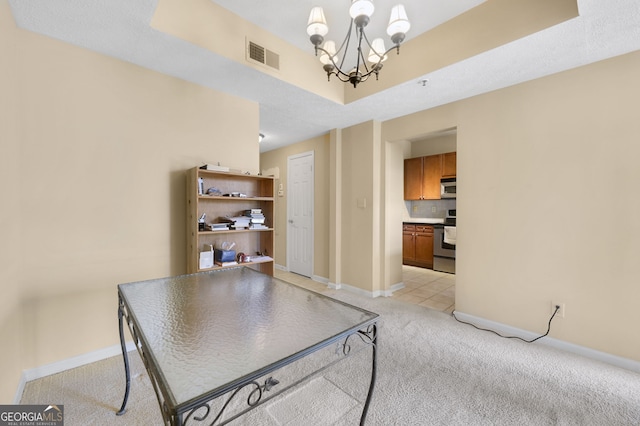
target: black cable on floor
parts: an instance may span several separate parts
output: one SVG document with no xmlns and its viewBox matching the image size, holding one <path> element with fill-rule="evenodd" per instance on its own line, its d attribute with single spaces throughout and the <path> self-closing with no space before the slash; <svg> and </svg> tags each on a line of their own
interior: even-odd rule
<svg viewBox="0 0 640 426">
<path fill-rule="evenodd" d="M 561 306 L 556 305 L 555 310 L 551 316 L 548 322 L 548 327 L 546 333 L 531 340 L 527 340 L 517 336 L 505 336 L 493 330 L 481 328 L 471 323 L 460 320 L 456 317 L 455 312 L 452 312 L 452 316 L 459 322 L 465 324 L 470 325 L 479 330 L 491 332 L 499 336 L 499 337 L 513 339 L 518 339 L 527 343 L 532 343 L 548 335 L 550 331 L 552 321 L 555 316 L 559 310 Z"/>
</svg>

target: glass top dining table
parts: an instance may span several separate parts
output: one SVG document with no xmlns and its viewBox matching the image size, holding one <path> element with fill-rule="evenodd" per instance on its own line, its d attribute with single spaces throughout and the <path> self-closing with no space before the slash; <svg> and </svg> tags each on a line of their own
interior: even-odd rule
<svg viewBox="0 0 640 426">
<path fill-rule="evenodd" d="M 120 334 L 127 379 L 125 397 L 119 415 L 124 414 L 129 392 L 130 375 L 123 331 L 123 318 L 129 327 L 135 343 L 149 373 L 166 424 L 184 424 L 195 416 L 193 412 L 210 401 L 241 388 L 274 371 L 318 350 L 355 334 L 365 338 L 373 349 L 371 382 L 361 420 L 363 424 L 375 381 L 377 333 L 377 314 L 302 288 L 246 267 L 240 267 L 118 285 Z M 266 382 L 258 395 L 270 387 Z"/>
</svg>

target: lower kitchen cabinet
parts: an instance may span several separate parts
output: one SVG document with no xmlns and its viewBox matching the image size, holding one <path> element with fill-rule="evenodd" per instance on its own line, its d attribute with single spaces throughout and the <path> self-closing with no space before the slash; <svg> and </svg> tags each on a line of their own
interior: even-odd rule
<svg viewBox="0 0 640 426">
<path fill-rule="evenodd" d="M 433 269 L 433 226 L 417 224 L 403 224 L 403 264 Z"/>
</svg>

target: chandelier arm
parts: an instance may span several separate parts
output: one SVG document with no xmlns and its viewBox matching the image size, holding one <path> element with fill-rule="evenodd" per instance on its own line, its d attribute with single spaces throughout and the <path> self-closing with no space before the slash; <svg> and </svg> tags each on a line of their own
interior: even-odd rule
<svg viewBox="0 0 640 426">
<path fill-rule="evenodd" d="M 400 43 L 396 44 L 395 44 L 390 48 L 386 50 L 383 54 L 378 54 L 373 48 L 373 47 L 366 36 L 366 34 L 364 34 L 364 38 L 369 48 L 373 50 L 379 58 L 378 62 L 375 64 L 378 65 L 381 63 L 383 58 L 394 49 L 397 50 L 397 54 L 399 55 Z"/>
<path fill-rule="evenodd" d="M 365 70 L 366 68 L 366 61 L 364 61 L 364 58 L 362 54 L 362 40 L 364 36 L 364 27 L 359 27 L 356 29 L 356 33 L 357 32 L 359 28 L 359 34 L 357 51 L 356 60 L 356 72 L 359 72 L 360 68 L 360 59 L 362 58 L 365 65 Z"/>
<path fill-rule="evenodd" d="M 371 43 L 369 41 L 367 35 L 366 37 L 366 33 L 363 34 L 364 40 L 365 40 L 367 44 L 370 49 L 373 49 L 373 47 Z"/>
<path fill-rule="evenodd" d="M 397 51 L 397 53 L 399 56 L 400 44 L 396 44 L 390 48 L 381 55 L 383 57 L 389 53 L 393 50 L 396 49 Z"/>
<path fill-rule="evenodd" d="M 333 75 L 334 75 L 342 82 L 349 82 L 349 80 L 348 75 L 347 75 L 343 73 L 339 74 L 336 72 L 334 72 Z M 346 76 L 343 79 L 342 75 Z"/>
<path fill-rule="evenodd" d="M 374 50 L 372 45 L 369 41 L 365 32 L 364 37 L 364 38 L 366 42 L 370 49 L 374 51 L 376 55 L 380 59 L 374 64 L 373 69 L 378 68 L 378 67 L 382 62 L 385 56 L 393 50 L 396 49 L 397 51 L 398 56 L 399 54 L 400 44 L 394 44 L 391 48 L 387 49 L 384 53 L 380 54 Z M 367 75 L 367 77 L 370 73 L 370 71 Z"/>
<path fill-rule="evenodd" d="M 335 69 L 334 71 L 328 73 L 331 75 L 336 75 L 341 81 L 345 82 L 349 81 L 348 78 L 349 78 L 349 74 L 345 73 L 340 67 L 333 59 L 332 55 L 328 51 L 321 47 L 317 47 L 317 50 L 322 52 L 326 54 L 330 60 Z M 339 76 L 343 75 L 346 79 L 344 80 Z"/>
<path fill-rule="evenodd" d="M 393 50 L 397 50 L 397 54 L 399 55 L 400 44 L 397 44 L 386 50 L 383 54 L 378 54 L 376 51 L 376 54 L 379 58 L 378 62 L 375 64 L 374 68 L 375 68 L 382 63 L 384 57 L 388 54 Z"/>
<path fill-rule="evenodd" d="M 378 70 L 383 58 L 393 50 L 395 49 L 399 52 L 400 44 L 393 46 L 387 50 L 381 55 L 379 55 L 379 61 L 369 70 L 363 57 L 363 62 L 365 65 L 366 73 L 361 74 L 361 78 L 360 82 L 366 81 L 371 74 L 376 73 L 376 70 Z M 322 48 L 318 47 L 318 50 L 327 53 L 336 70 L 331 73 L 337 77 L 340 81 L 345 82 L 349 82 L 349 74 L 345 73 L 333 60 L 327 51 Z M 344 78 L 340 77 L 344 75 Z M 360 57 L 357 58 L 360 59 Z"/>
<path fill-rule="evenodd" d="M 380 58 L 379 61 L 375 64 L 374 64 L 372 68 L 365 73 L 361 75 L 361 79 L 360 83 L 366 81 L 371 74 L 376 73 L 377 75 L 377 73 L 381 67 L 378 66 L 382 63 L 382 58 L 392 51 L 392 50 L 397 49 L 399 55 L 399 49 L 400 45 L 398 44 L 390 48 L 381 55 L 377 55 L 381 57 Z"/>
<path fill-rule="evenodd" d="M 334 65 L 340 70 L 342 69 L 347 54 L 353 26 L 353 20 L 351 20 L 350 23 L 349 30 L 348 28 L 347 34 L 340 47 L 336 52 L 336 54 L 340 54 L 342 57 L 339 67 L 334 61 Z M 342 73 L 346 76 L 348 74 Z M 344 52 L 343 50 L 344 47 Z"/>
<path fill-rule="evenodd" d="M 376 72 L 376 70 L 377 69 L 373 68 L 367 71 L 367 72 L 360 75 L 360 82 L 363 82 L 367 80 L 370 75 Z"/>
<path fill-rule="evenodd" d="M 367 61 L 363 54 L 362 50 L 363 49 L 359 48 L 358 53 L 359 59 L 358 57 L 358 61 L 359 63 L 360 59 L 362 60 L 362 64 L 364 68 L 366 74 L 369 74 L 370 72 L 370 71 L 367 65 Z"/>
</svg>

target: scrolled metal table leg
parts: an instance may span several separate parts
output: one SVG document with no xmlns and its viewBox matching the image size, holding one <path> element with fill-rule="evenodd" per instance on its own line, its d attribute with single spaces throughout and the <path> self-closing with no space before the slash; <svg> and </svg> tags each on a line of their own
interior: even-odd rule
<svg viewBox="0 0 640 426">
<path fill-rule="evenodd" d="M 123 322 L 124 312 L 123 301 L 119 295 L 119 303 L 118 314 L 119 328 L 120 340 L 122 351 L 125 369 L 126 381 L 126 387 L 124 396 L 122 404 L 120 410 L 115 414 L 119 416 L 123 415 L 126 411 L 126 405 L 128 400 L 130 388 L 130 370 L 124 335 Z"/>
<path fill-rule="evenodd" d="M 369 388 L 366 400 L 364 406 L 360 421 L 360 426 L 364 426 L 368 410 L 372 397 L 376 379 L 377 365 L 377 327 L 375 323 L 365 332 L 359 332 L 363 335 L 370 339 L 370 343 L 372 347 L 372 368 L 371 379 Z"/>
</svg>

